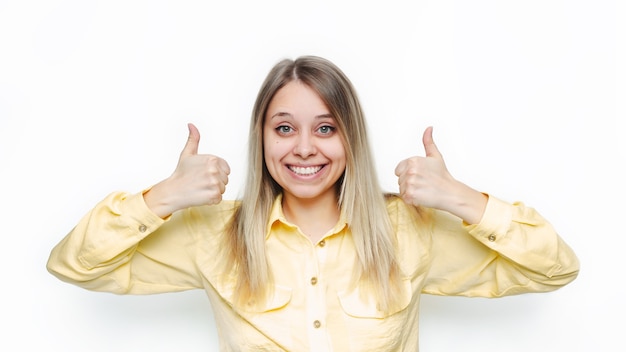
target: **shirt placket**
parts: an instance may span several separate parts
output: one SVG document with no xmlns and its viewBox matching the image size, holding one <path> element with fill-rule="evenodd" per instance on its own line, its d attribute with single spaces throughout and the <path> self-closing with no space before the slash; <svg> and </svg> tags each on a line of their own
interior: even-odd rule
<svg viewBox="0 0 626 352">
<path fill-rule="evenodd" d="M 326 321 L 326 312 L 325 279 L 323 273 L 320 272 L 320 268 L 324 267 L 328 252 L 326 240 L 321 240 L 311 249 L 312 260 L 308 261 L 306 268 L 307 277 L 305 278 L 306 282 L 307 312 L 308 328 L 311 351 L 331 351 L 331 349 Z"/>
</svg>

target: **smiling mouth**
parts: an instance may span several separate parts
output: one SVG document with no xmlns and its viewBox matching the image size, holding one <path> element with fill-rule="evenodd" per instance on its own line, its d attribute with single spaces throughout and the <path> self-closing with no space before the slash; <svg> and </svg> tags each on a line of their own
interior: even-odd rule
<svg viewBox="0 0 626 352">
<path fill-rule="evenodd" d="M 324 166 L 314 166 L 304 167 L 292 166 L 292 165 L 287 167 L 296 174 L 300 176 L 310 176 L 315 174 L 319 172 L 323 167 Z"/>
</svg>

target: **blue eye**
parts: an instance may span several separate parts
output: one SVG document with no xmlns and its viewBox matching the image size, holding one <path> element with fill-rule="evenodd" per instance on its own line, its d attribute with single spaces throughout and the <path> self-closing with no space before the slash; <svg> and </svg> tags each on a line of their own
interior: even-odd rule
<svg viewBox="0 0 626 352">
<path fill-rule="evenodd" d="M 293 129 L 289 126 L 283 125 L 276 127 L 276 131 L 282 134 L 286 134 L 291 132 L 292 130 Z"/>
<path fill-rule="evenodd" d="M 335 131 L 335 127 L 328 125 L 324 125 L 326 126 L 320 126 L 318 130 L 321 134 L 326 135 L 333 133 Z"/>
</svg>

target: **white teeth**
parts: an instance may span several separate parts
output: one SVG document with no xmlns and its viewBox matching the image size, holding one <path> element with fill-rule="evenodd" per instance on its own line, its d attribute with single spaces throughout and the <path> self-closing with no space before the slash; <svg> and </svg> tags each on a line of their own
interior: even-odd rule
<svg viewBox="0 0 626 352">
<path fill-rule="evenodd" d="M 311 175 L 317 173 L 322 168 L 321 166 L 311 167 L 303 167 L 289 166 L 290 170 L 299 175 L 308 176 L 306 175 Z"/>
</svg>

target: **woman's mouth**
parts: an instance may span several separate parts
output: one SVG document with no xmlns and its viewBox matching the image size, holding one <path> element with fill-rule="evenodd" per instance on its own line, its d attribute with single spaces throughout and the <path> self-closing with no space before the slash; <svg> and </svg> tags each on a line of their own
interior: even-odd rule
<svg viewBox="0 0 626 352">
<path fill-rule="evenodd" d="M 288 167 L 291 171 L 300 176 L 310 176 L 315 174 L 319 172 L 323 167 L 324 166 L 312 166 L 302 167 L 290 165 Z"/>
</svg>

